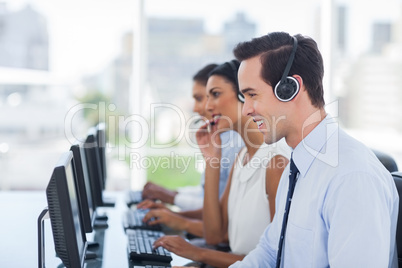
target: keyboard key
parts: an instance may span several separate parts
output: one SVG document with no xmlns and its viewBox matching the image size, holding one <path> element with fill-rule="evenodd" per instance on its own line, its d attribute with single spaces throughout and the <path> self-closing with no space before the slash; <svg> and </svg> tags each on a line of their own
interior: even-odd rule
<svg viewBox="0 0 402 268">
<path fill-rule="evenodd" d="M 131 207 L 131 205 L 137 204 L 143 201 L 142 196 L 142 191 L 128 191 L 126 195 L 126 202 L 128 207 Z"/>
<path fill-rule="evenodd" d="M 129 209 L 131 210 L 127 210 L 123 216 L 123 225 L 125 229 L 136 229 L 153 230 L 160 231 L 162 230 L 162 226 L 158 224 L 156 225 L 149 225 L 146 223 L 142 221 L 145 216 L 148 212 L 150 210 L 145 210 L 139 209 L 133 210 Z"/>
<path fill-rule="evenodd" d="M 126 232 L 128 239 L 128 247 L 130 258 L 134 261 L 152 261 L 164 263 L 171 263 L 172 259 L 170 252 L 165 249 L 161 247 L 156 249 L 152 249 L 153 243 L 160 237 L 164 235 L 162 232 L 145 230 L 137 229 L 127 229 Z"/>
</svg>

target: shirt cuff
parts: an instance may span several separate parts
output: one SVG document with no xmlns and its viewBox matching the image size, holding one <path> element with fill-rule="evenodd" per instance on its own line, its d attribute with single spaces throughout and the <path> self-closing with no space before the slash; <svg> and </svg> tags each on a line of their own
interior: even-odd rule
<svg viewBox="0 0 402 268">
<path fill-rule="evenodd" d="M 194 210 L 202 208 L 203 204 L 203 196 L 191 194 L 184 194 L 180 192 L 178 192 L 174 199 L 174 205 L 178 206 L 180 209 L 185 210 Z"/>
<path fill-rule="evenodd" d="M 198 185 L 199 186 L 189 186 L 181 187 L 177 189 L 176 189 L 179 194 L 190 195 L 196 195 L 197 197 L 201 196 L 202 198 L 203 194 L 203 190 L 202 186 Z"/>
</svg>

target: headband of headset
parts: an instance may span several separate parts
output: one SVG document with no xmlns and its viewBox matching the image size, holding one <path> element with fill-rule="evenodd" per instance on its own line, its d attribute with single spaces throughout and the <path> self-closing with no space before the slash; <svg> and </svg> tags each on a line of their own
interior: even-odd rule
<svg viewBox="0 0 402 268">
<path fill-rule="evenodd" d="M 275 87 L 274 91 L 275 95 L 280 101 L 287 102 L 291 100 L 296 96 L 299 91 L 300 86 L 298 82 L 294 77 L 290 76 L 289 77 L 289 72 L 294 60 L 296 51 L 297 49 L 298 42 L 296 38 L 292 36 L 293 40 L 293 46 L 291 54 L 289 58 L 281 79 L 277 84 Z"/>
</svg>

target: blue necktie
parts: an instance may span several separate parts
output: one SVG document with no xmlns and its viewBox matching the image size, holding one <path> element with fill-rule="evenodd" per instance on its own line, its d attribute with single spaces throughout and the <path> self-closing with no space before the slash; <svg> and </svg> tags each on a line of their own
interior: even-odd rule
<svg viewBox="0 0 402 268">
<path fill-rule="evenodd" d="M 289 211 L 295 186 L 296 185 L 297 175 L 299 171 L 296 166 L 294 162 L 292 157 L 291 156 L 290 163 L 289 185 L 287 199 L 285 209 L 282 226 L 278 250 L 276 267 L 279 268 L 280 266 L 282 255 L 283 242 L 284 240 L 288 218 Z"/>
</svg>

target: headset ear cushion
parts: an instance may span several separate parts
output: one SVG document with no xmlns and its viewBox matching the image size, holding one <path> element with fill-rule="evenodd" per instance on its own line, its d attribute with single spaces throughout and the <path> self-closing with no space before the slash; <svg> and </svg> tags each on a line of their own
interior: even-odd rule
<svg viewBox="0 0 402 268">
<path fill-rule="evenodd" d="M 291 100 L 296 96 L 299 91 L 300 86 L 298 82 L 294 77 L 289 76 L 288 75 L 283 82 L 279 81 L 274 90 L 275 95 L 280 101 L 287 102 Z"/>
</svg>

